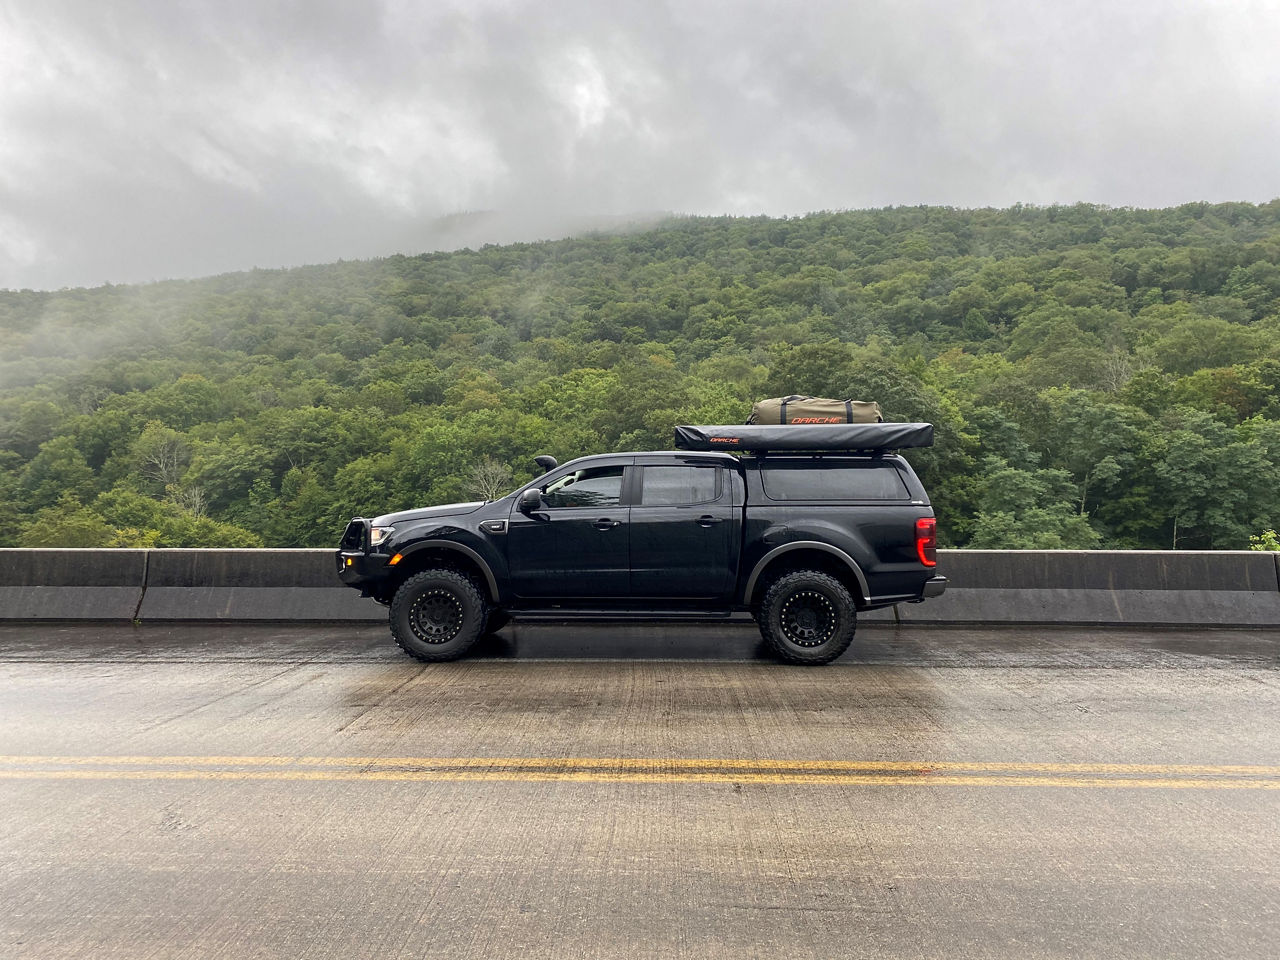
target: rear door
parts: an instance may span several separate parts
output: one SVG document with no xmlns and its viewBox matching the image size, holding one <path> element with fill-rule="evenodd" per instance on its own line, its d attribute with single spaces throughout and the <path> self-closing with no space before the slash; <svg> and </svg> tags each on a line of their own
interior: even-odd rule
<svg viewBox="0 0 1280 960">
<path fill-rule="evenodd" d="M 725 468 L 715 465 L 689 463 L 651 463 L 637 462 L 630 518 L 631 595 L 636 598 L 719 599 L 727 597 L 735 583 L 739 526 L 733 502 L 733 486 Z"/>
</svg>

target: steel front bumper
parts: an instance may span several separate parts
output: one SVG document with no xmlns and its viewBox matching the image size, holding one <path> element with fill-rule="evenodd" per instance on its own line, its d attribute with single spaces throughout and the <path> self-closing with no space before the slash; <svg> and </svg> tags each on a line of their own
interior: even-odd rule
<svg viewBox="0 0 1280 960">
<path fill-rule="evenodd" d="M 383 580 L 387 577 L 391 569 L 388 565 L 390 555 L 366 554 L 362 551 L 345 551 L 341 550 L 336 552 L 337 573 L 342 582 L 349 586 L 360 589 Z"/>
</svg>

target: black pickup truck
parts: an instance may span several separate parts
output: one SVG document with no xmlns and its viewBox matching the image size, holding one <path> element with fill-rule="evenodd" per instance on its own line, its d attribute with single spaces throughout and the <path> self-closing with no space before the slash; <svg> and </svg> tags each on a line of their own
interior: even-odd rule
<svg viewBox="0 0 1280 960">
<path fill-rule="evenodd" d="M 889 450 L 933 442 L 929 424 L 868 424 L 843 426 L 677 427 L 677 451 L 603 454 L 558 465 L 551 457 L 538 458 L 546 473 L 499 500 L 431 507 L 349 522 L 336 555 L 342 581 L 390 607 L 391 633 L 406 653 L 426 662 L 461 657 L 481 635 L 521 616 L 719 619 L 746 609 L 754 615 L 769 646 L 783 660 L 807 664 L 827 663 L 839 656 L 853 640 L 856 612 L 939 596 L 947 584 L 936 572 L 936 523 L 926 492 L 908 462 Z"/>
</svg>

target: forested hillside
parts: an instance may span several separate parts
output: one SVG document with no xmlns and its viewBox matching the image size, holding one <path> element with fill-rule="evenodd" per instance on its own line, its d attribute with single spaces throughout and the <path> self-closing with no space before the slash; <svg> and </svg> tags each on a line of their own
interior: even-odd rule
<svg viewBox="0 0 1280 960">
<path fill-rule="evenodd" d="M 1137 210 L 1087 206 L 968 211 L 915 207 L 770 219 L 675 219 L 646 232 L 135 286 L 0 294 L 0 545 L 333 546 L 347 517 L 501 493 L 533 474 L 532 456 L 669 447 L 674 423 L 742 422 L 753 399 L 790 393 L 879 400 L 889 419 L 934 421 L 938 445 L 911 456 L 934 498 L 943 544 L 974 547 L 1244 548 L 1280 519 L 1280 201 Z"/>
</svg>

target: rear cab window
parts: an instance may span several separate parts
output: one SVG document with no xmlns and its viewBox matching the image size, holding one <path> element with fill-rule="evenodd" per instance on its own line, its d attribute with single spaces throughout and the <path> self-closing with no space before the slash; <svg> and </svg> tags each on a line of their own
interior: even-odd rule
<svg viewBox="0 0 1280 960">
<path fill-rule="evenodd" d="M 720 496 L 719 468 L 712 466 L 656 466 L 646 465 L 640 468 L 642 472 L 640 506 L 673 506 L 690 505 L 715 501 Z"/>
</svg>

